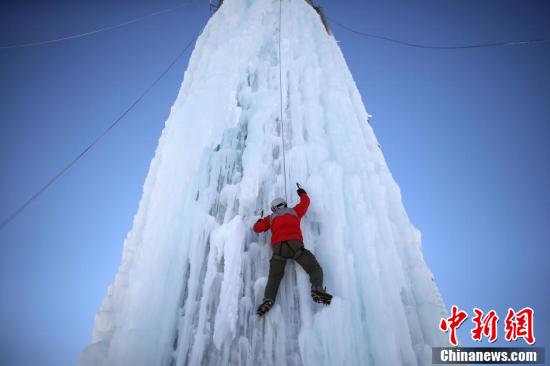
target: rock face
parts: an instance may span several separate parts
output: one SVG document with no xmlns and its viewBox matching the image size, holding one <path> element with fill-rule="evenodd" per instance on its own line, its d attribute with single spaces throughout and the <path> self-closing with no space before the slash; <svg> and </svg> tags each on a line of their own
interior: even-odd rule
<svg viewBox="0 0 550 366">
<path fill-rule="evenodd" d="M 180 91 L 164 129 L 146 179 L 139 208 L 124 245 L 121 266 L 96 318 L 92 344 L 83 351 L 78 364 L 82 365 L 431 365 L 431 346 L 444 346 L 447 338 L 438 329 L 438 321 L 445 312 L 439 292 L 420 252 L 420 233 L 410 224 L 401 200 L 399 189 L 392 177 L 368 121 L 369 116 L 335 39 L 327 32 L 316 10 L 304 0 L 226 0 L 208 23 L 196 44 Z M 305 246 L 315 254 L 323 268 L 327 290 L 335 295 L 331 307 L 312 303 L 307 275 L 296 263 L 289 261 L 274 308 L 262 319 L 254 313 L 262 298 L 271 254 L 268 234 L 257 235 L 250 230 L 261 209 L 268 210 L 271 199 L 285 195 L 291 206 L 299 201 L 294 189 L 298 180 L 308 192 L 312 203 L 302 222 Z"/>
</svg>

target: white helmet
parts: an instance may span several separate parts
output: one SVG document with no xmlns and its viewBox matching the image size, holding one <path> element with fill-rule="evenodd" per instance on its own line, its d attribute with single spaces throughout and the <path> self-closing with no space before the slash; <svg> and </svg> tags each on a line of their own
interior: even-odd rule
<svg viewBox="0 0 550 366">
<path fill-rule="evenodd" d="M 271 208 L 273 212 L 277 211 L 278 209 L 283 207 L 287 207 L 287 202 L 282 198 L 277 198 L 273 200 L 271 204 Z"/>
</svg>

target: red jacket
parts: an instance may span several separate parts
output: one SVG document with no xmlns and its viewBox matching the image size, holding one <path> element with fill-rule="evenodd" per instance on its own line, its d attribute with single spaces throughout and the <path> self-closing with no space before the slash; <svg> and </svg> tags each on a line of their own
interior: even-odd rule
<svg viewBox="0 0 550 366">
<path fill-rule="evenodd" d="M 301 218 L 304 216 L 310 203 L 310 200 L 306 192 L 300 195 L 300 202 L 293 208 L 284 208 L 260 220 L 253 226 L 253 230 L 257 233 L 263 232 L 271 229 L 272 233 L 271 244 L 275 244 L 284 241 L 294 239 L 303 241 L 300 225 Z"/>
</svg>

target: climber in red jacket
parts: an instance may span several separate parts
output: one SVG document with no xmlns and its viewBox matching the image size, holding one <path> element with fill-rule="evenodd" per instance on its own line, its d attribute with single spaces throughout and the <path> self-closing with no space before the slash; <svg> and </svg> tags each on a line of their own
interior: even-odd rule
<svg viewBox="0 0 550 366">
<path fill-rule="evenodd" d="M 275 300 L 280 282 L 283 276 L 287 259 L 293 259 L 300 264 L 309 275 L 311 284 L 311 294 L 314 301 L 326 304 L 330 304 L 332 296 L 326 292 L 323 286 L 323 270 L 312 253 L 304 247 L 300 223 L 301 219 L 307 211 L 310 201 L 306 191 L 297 184 L 298 188 L 297 192 L 301 200 L 294 208 L 288 208 L 285 199 L 277 198 L 271 203 L 272 214 L 258 220 L 252 228 L 257 234 L 271 229 L 272 235 L 271 240 L 273 255 L 271 259 L 268 280 L 265 290 L 263 303 L 258 307 L 257 314 L 262 316 L 270 310 Z"/>
</svg>

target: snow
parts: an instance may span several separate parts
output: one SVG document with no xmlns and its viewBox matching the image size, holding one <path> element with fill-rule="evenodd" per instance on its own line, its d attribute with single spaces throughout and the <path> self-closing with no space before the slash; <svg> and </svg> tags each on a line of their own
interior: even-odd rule
<svg viewBox="0 0 550 366">
<path fill-rule="evenodd" d="M 281 61 L 287 175 L 283 174 L 281 127 L 279 119 L 279 0 L 226 0 L 218 12 L 210 19 L 195 47 L 179 93 L 163 131 L 143 189 L 143 194 L 132 228 L 125 241 L 120 268 L 97 315 L 91 345 L 82 352 L 78 365 L 430 365 L 432 346 L 445 346 L 447 337 L 438 329 L 438 320 L 445 315 L 444 304 L 420 251 L 420 233 L 412 226 L 403 207 L 400 192 L 389 171 L 369 121 L 369 116 L 335 39 L 326 32 L 316 11 L 303 0 L 282 0 Z M 271 199 L 284 195 L 285 178 L 289 203 L 296 204 L 295 182 L 300 182 L 311 196 L 311 207 L 302 222 L 305 246 L 315 254 L 323 268 L 327 290 L 335 296 L 330 307 L 312 303 L 307 275 L 299 265 L 289 261 L 274 308 L 262 319 L 254 313 L 262 299 L 271 251 L 268 234 L 254 234 L 251 229 L 261 209 L 268 210 Z"/>
</svg>

